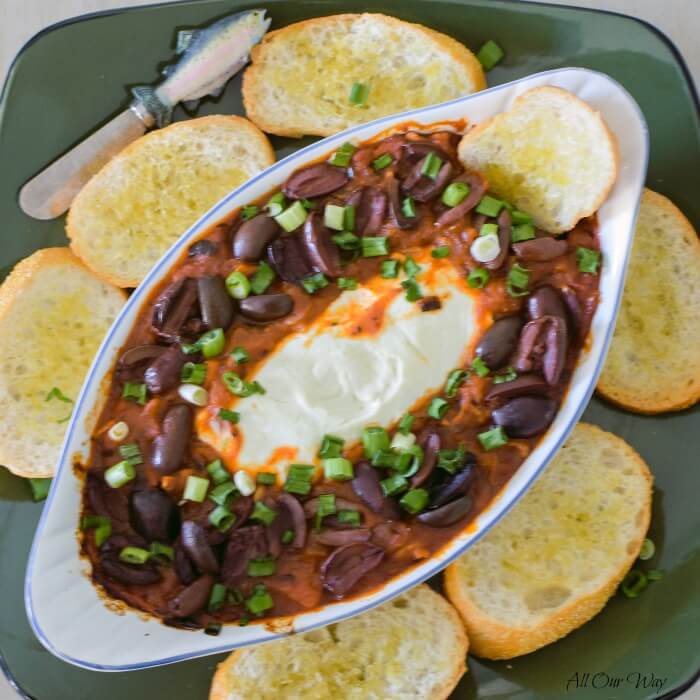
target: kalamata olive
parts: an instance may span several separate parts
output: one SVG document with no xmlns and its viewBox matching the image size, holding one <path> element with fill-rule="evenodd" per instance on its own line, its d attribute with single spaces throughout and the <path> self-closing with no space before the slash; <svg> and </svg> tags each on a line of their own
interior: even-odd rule
<svg viewBox="0 0 700 700">
<path fill-rule="evenodd" d="M 226 586 L 235 587 L 241 578 L 246 574 L 248 562 L 252 559 L 262 559 L 268 554 L 268 546 L 265 531 L 262 526 L 248 526 L 232 531 L 227 545 L 223 563 L 221 577 Z"/>
<path fill-rule="evenodd" d="M 316 541 L 327 546 L 338 547 L 360 542 L 367 542 L 370 538 L 371 530 L 363 528 L 357 528 L 346 530 L 325 530 L 315 535 Z"/>
<path fill-rule="evenodd" d="M 419 522 L 432 527 L 447 527 L 457 522 L 468 514 L 471 508 L 472 502 L 470 496 L 463 496 L 440 507 L 422 512 L 416 518 Z"/>
<path fill-rule="evenodd" d="M 274 511 L 276 515 L 270 524 L 266 526 L 265 531 L 269 556 L 276 558 L 280 555 L 282 547 L 281 539 L 285 532 L 291 529 L 293 524 L 290 513 L 287 508 L 270 497 L 268 497 L 263 500 L 264 505 Z"/>
<path fill-rule="evenodd" d="M 566 253 L 567 249 L 567 244 L 565 240 L 555 238 L 551 236 L 545 236 L 515 243 L 512 246 L 517 257 L 525 261 L 549 261 Z"/>
<path fill-rule="evenodd" d="M 280 233 L 280 227 L 274 219 L 264 214 L 260 214 L 243 222 L 236 232 L 233 239 L 232 250 L 234 257 L 249 262 L 257 262 L 261 257 L 267 245 L 271 243 Z"/>
<path fill-rule="evenodd" d="M 584 317 L 581 303 L 575 290 L 571 287 L 562 287 L 560 291 L 568 313 L 569 328 L 572 336 L 582 339 L 585 334 L 584 323 Z"/>
<path fill-rule="evenodd" d="M 492 412 L 492 417 L 495 424 L 502 427 L 510 438 L 526 438 L 541 434 L 548 428 L 554 418 L 557 408 L 557 403 L 553 399 L 537 396 L 525 396 L 512 399 Z"/>
<path fill-rule="evenodd" d="M 197 575 L 191 562 L 185 551 L 182 547 L 181 542 L 178 541 L 175 545 L 174 550 L 174 556 L 173 567 L 179 582 L 186 586 L 190 584 L 196 579 Z"/>
<path fill-rule="evenodd" d="M 365 187 L 358 191 L 359 196 L 353 206 L 355 206 L 355 231 L 357 235 L 364 236 L 373 236 L 377 234 L 381 228 L 385 219 L 387 200 L 386 194 L 377 188 L 373 187 Z"/>
<path fill-rule="evenodd" d="M 218 247 L 217 243 L 208 239 L 204 239 L 197 241 L 190 246 L 188 250 L 188 258 L 201 257 L 211 257 L 216 255 Z"/>
<path fill-rule="evenodd" d="M 445 188 L 452 177 L 454 172 L 454 168 L 448 160 L 442 164 L 435 179 L 422 175 L 410 189 L 410 194 L 417 202 L 427 202 L 440 195 Z M 421 173 L 424 160 L 418 163 L 415 167 L 421 167 Z"/>
<path fill-rule="evenodd" d="M 419 442 L 424 451 L 423 461 L 419 470 L 411 479 L 411 484 L 413 488 L 419 487 L 425 483 L 431 475 L 435 467 L 439 450 L 441 445 L 441 439 L 437 431 L 429 430 L 421 435 Z"/>
<path fill-rule="evenodd" d="M 385 496 L 381 487 L 379 474 L 376 469 L 366 462 L 359 462 L 354 469 L 355 476 L 352 481 L 352 487 L 356 495 L 374 512 L 389 520 L 398 519 L 400 516 L 400 512 L 396 503 L 391 499 Z"/>
<path fill-rule="evenodd" d="M 324 587 L 337 598 L 342 598 L 367 573 L 378 566 L 384 558 L 384 551 L 380 548 L 365 542 L 346 545 L 335 550 L 323 563 L 321 567 L 321 579 Z"/>
<path fill-rule="evenodd" d="M 191 437 L 193 421 L 192 409 L 185 405 L 175 405 L 168 409 L 163 420 L 160 434 L 153 440 L 151 458 L 151 463 L 160 474 L 170 474 L 177 470 L 181 467 Z"/>
<path fill-rule="evenodd" d="M 117 553 L 111 553 L 101 557 L 100 563 L 101 569 L 107 576 L 127 585 L 147 585 L 155 583 L 161 580 L 161 575 L 155 566 L 149 563 L 141 565 L 132 565 L 119 561 Z"/>
<path fill-rule="evenodd" d="M 372 528 L 371 542 L 388 552 L 392 552 L 404 546 L 408 541 L 411 534 L 411 527 L 400 521 L 394 521 L 392 522 L 380 523 Z"/>
<path fill-rule="evenodd" d="M 475 173 L 464 173 L 453 180 L 454 183 L 459 182 L 465 183 L 469 186 L 470 190 L 466 198 L 456 206 L 449 209 L 441 214 L 436 222 L 438 226 L 447 226 L 457 222 L 475 207 L 476 207 L 486 191 L 486 184 L 482 177 Z"/>
<path fill-rule="evenodd" d="M 294 303 L 292 297 L 285 293 L 280 293 L 276 294 L 267 294 L 255 296 L 250 296 L 240 301 L 239 306 L 240 313 L 247 318 L 259 322 L 266 322 L 273 321 L 288 315 L 294 309 Z"/>
<path fill-rule="evenodd" d="M 389 207 L 390 212 L 396 226 L 401 229 L 409 229 L 415 227 L 419 220 L 419 216 L 406 216 L 402 210 L 402 202 L 399 183 L 393 176 L 387 178 L 387 188 Z"/>
<path fill-rule="evenodd" d="M 130 378 L 143 377 L 144 364 L 155 359 L 168 350 L 166 346 L 151 344 L 146 344 L 132 347 L 125 351 L 121 356 L 118 362 L 117 369 L 123 379 L 128 372 Z M 131 370 L 135 370 L 132 375 Z"/>
<path fill-rule="evenodd" d="M 496 320 L 481 338 L 476 348 L 476 353 L 491 370 L 496 370 L 506 365 L 509 359 L 517 347 L 519 334 L 523 326 L 523 319 L 518 315 L 506 317 Z"/>
<path fill-rule="evenodd" d="M 318 271 L 308 258 L 305 245 L 299 235 L 291 235 L 278 238 L 268 246 L 268 255 L 270 262 L 279 276 L 285 281 L 297 283 L 302 279 Z"/>
<path fill-rule="evenodd" d="M 135 531 L 141 535 L 149 542 L 170 543 L 177 534 L 179 523 L 179 515 L 176 505 L 165 492 L 158 488 L 148 487 L 143 489 L 133 491 L 130 498 L 129 508 L 131 524 Z"/>
<path fill-rule="evenodd" d="M 196 522 L 188 520 L 182 523 L 181 532 L 181 539 L 183 548 L 193 562 L 201 572 L 214 574 L 219 572 L 219 564 L 212 548 L 208 541 L 205 529 Z"/>
<path fill-rule="evenodd" d="M 202 319 L 206 329 L 210 330 L 218 328 L 227 329 L 232 323 L 234 316 L 234 303 L 226 288 L 223 278 L 219 276 L 205 276 L 197 279 L 198 295 Z"/>
<path fill-rule="evenodd" d="M 498 225 L 498 236 L 500 248 L 500 252 L 494 260 L 484 263 L 485 267 L 491 270 L 497 270 L 501 268 L 508 258 L 512 233 L 512 218 L 509 210 L 505 208 L 500 212 L 497 219 Z"/>
<path fill-rule="evenodd" d="M 302 237 L 305 247 L 307 257 L 315 269 L 330 277 L 338 277 L 341 272 L 339 248 L 332 240 L 330 232 L 324 224 L 320 214 L 313 211 L 307 218 L 304 224 Z"/>
<path fill-rule="evenodd" d="M 431 153 L 437 155 L 444 162 L 450 162 L 450 157 L 446 152 L 436 145 L 429 141 L 409 141 L 402 146 L 402 152 L 397 171 L 399 177 L 406 179 L 413 170 L 415 164 L 422 160 Z"/>
<path fill-rule="evenodd" d="M 541 376 L 534 374 L 522 374 L 512 381 L 504 382 L 497 384 L 493 384 L 485 396 L 486 400 L 492 400 L 500 398 L 510 398 L 530 394 L 539 394 L 546 393 L 549 387 L 546 381 Z"/>
<path fill-rule="evenodd" d="M 527 300 L 527 307 L 530 320 L 535 320 L 545 316 L 556 316 L 566 321 L 566 312 L 563 300 L 559 292 L 553 287 L 549 285 L 544 285 L 534 290 Z"/>
<path fill-rule="evenodd" d="M 127 525 L 129 520 L 128 505 L 128 493 L 124 488 L 115 489 L 110 487 L 104 480 L 104 474 L 89 469 L 86 480 L 86 493 L 89 506 L 93 513 L 111 518 L 114 531 L 120 525 Z"/>
<path fill-rule="evenodd" d="M 144 381 L 149 391 L 153 394 L 159 394 L 164 393 L 178 386 L 181 381 L 181 375 L 182 369 L 187 359 L 179 347 L 172 346 L 158 356 L 146 369 L 144 373 Z"/>
<path fill-rule="evenodd" d="M 564 319 L 558 316 L 542 316 L 525 324 L 521 332 L 513 364 L 516 370 L 523 372 L 528 372 L 541 367 L 545 378 L 548 384 L 555 385 L 559 380 L 565 365 L 568 342 L 567 328 Z"/>
<path fill-rule="evenodd" d="M 177 617 L 187 617 L 201 610 L 207 605 L 215 580 L 213 576 L 207 575 L 203 575 L 184 589 L 175 597 L 168 602 L 168 606 L 173 615 Z"/>
<path fill-rule="evenodd" d="M 171 283 L 157 298 L 153 306 L 153 327 L 159 335 L 171 341 L 178 341 L 182 327 L 196 308 L 198 296 L 196 280 L 189 278 L 184 278 Z"/>
<path fill-rule="evenodd" d="M 230 511 L 235 515 L 236 519 L 232 527 L 237 528 L 243 525 L 254 511 L 255 501 L 252 496 L 237 496 L 228 506 Z"/>
<path fill-rule="evenodd" d="M 337 190 L 348 182 L 349 176 L 346 169 L 321 162 L 297 171 L 289 177 L 283 187 L 284 194 L 293 199 L 308 199 L 329 194 Z"/>
<path fill-rule="evenodd" d="M 431 509 L 436 509 L 462 496 L 466 495 L 470 487 L 476 460 L 472 454 L 466 454 L 464 465 L 453 474 L 449 475 L 440 483 L 431 490 L 430 497 L 430 505 Z"/>
<path fill-rule="evenodd" d="M 292 521 L 294 536 L 291 546 L 298 549 L 303 548 L 306 540 L 307 528 L 304 510 L 300 502 L 293 495 L 286 493 L 281 493 L 277 499 L 279 504 L 287 509 Z"/>
</svg>

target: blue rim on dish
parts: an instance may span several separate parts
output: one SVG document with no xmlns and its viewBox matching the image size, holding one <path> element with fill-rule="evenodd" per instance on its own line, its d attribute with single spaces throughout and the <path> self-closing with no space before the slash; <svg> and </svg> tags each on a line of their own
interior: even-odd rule
<svg viewBox="0 0 700 700">
<path fill-rule="evenodd" d="M 149 272 L 120 312 L 99 348 L 74 407 L 73 415 L 64 440 L 57 472 L 35 534 L 26 571 L 24 595 L 26 608 L 32 629 L 43 645 L 56 656 L 75 665 L 91 670 L 108 671 L 126 671 L 150 668 L 229 651 L 237 646 L 230 644 L 142 663 L 119 665 L 103 665 L 81 661 L 57 650 L 45 636 L 35 616 L 32 604 L 31 584 L 37 545 L 55 494 L 58 478 L 70 465 L 67 453 L 79 417 L 81 417 L 88 387 L 93 383 L 101 357 L 110 348 L 112 339 L 122 320 L 134 306 L 142 307 L 143 301 L 138 292 L 163 275 L 180 257 L 193 232 L 206 221 L 216 221 L 216 214 L 234 198 L 242 194 L 260 180 L 284 166 L 291 160 L 303 160 L 304 154 L 313 149 L 318 149 L 328 142 L 349 137 L 358 131 L 390 121 L 400 123 L 419 113 L 427 116 L 433 111 L 451 105 L 466 103 L 485 94 L 510 88 L 523 82 L 553 74 L 581 73 L 601 76 L 619 89 L 628 99 L 638 114 L 644 137 L 644 166 L 640 174 L 639 190 L 640 196 L 648 164 L 649 136 L 644 117 L 635 100 L 619 82 L 604 73 L 582 68 L 561 68 L 542 72 L 436 105 L 412 110 L 396 115 L 389 115 L 349 129 L 307 146 L 284 158 L 228 194 L 195 222 L 161 258 Z M 469 541 L 468 546 L 472 545 L 504 517 L 524 494 L 557 452 L 583 413 L 592 395 L 610 343 L 622 296 L 623 284 L 619 284 L 612 306 L 611 323 L 606 329 L 599 357 L 592 374 L 586 379 L 587 385 L 581 401 L 568 424 L 564 427 L 561 438 L 553 444 L 531 476 L 503 509 Z M 441 571 L 465 551 L 466 545 L 449 556 L 436 561 L 409 583 L 390 593 L 369 593 L 373 601 L 333 618 L 334 623 L 362 613 L 380 605 L 425 581 Z M 287 636 L 283 633 L 266 635 L 252 639 L 246 646 Z M 330 623 L 321 622 L 309 624 L 299 631 L 305 632 Z M 631 250 L 631 245 L 626 252 L 621 275 L 627 268 Z M 631 226 L 635 225 L 639 207 L 638 198 Z"/>
</svg>

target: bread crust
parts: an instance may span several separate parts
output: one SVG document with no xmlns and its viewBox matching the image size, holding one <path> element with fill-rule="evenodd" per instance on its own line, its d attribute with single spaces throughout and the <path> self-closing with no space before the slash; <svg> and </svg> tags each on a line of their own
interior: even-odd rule
<svg viewBox="0 0 700 700">
<path fill-rule="evenodd" d="M 265 54 L 271 44 L 277 41 L 285 41 L 288 35 L 324 24 L 331 23 L 340 25 L 367 18 L 396 27 L 409 28 L 421 34 L 430 41 L 437 44 L 450 55 L 453 60 L 464 68 L 474 87 L 474 92 L 484 89 L 486 85 L 485 75 L 482 67 L 475 55 L 459 42 L 451 37 L 419 24 L 407 22 L 394 17 L 378 13 L 345 13 L 341 14 L 313 18 L 294 23 L 269 33 L 251 50 L 251 63 L 243 74 L 242 87 L 243 101 L 247 117 L 261 129 L 266 132 L 282 136 L 298 138 L 307 135 L 331 136 L 338 131 L 332 129 L 324 128 L 320 126 L 312 131 L 295 128 L 277 122 L 260 107 L 256 94 L 264 69 L 263 64 Z"/>
<path fill-rule="evenodd" d="M 170 133 L 201 126 L 206 127 L 219 125 L 226 127 L 235 126 L 238 130 L 246 131 L 249 139 L 256 142 L 267 168 L 275 162 L 276 156 L 273 148 L 265 134 L 252 121 L 237 115 L 210 115 L 191 120 L 186 120 L 173 123 L 163 129 L 152 131 L 130 144 L 100 169 L 83 188 L 74 201 L 69 210 L 66 221 L 66 233 L 69 239 L 71 250 L 99 277 L 105 281 L 122 288 L 136 287 L 140 282 L 140 278 L 121 275 L 106 267 L 95 265 L 89 250 L 93 245 L 90 231 L 82 230 L 76 222 L 76 213 L 82 204 L 81 193 L 89 191 L 90 183 L 97 180 L 106 168 L 117 159 L 128 157 L 137 152 L 149 140 L 161 138 L 164 130 Z"/>
<path fill-rule="evenodd" d="M 646 396 L 644 392 L 645 387 L 654 386 L 653 378 L 646 376 L 635 391 L 616 383 L 614 378 L 603 372 L 600 377 L 596 388 L 599 395 L 612 404 L 620 408 L 641 414 L 650 415 L 683 410 L 692 406 L 700 400 L 700 381 L 693 386 L 684 385 L 680 382 L 667 387 L 667 392 L 663 398 Z M 642 196 L 642 203 L 660 210 L 666 215 L 674 219 L 695 249 L 695 254 L 700 260 L 700 240 L 697 233 L 688 219 L 672 201 L 663 195 L 646 188 Z M 694 374 L 700 380 L 700 352 L 696 353 Z M 680 338 L 669 343 L 673 345 L 687 347 Z"/>
<path fill-rule="evenodd" d="M 38 250 L 28 257 L 22 260 L 16 265 L 0 287 L 0 325 L 11 310 L 15 301 L 22 293 L 26 289 L 34 283 L 36 275 L 44 269 L 54 266 L 74 265 L 82 271 L 86 269 L 82 262 L 66 247 L 55 247 Z M 53 467 L 41 467 L 30 461 L 23 462 L 14 454 L 9 453 L 5 443 L 6 433 L 0 430 L 0 463 L 17 476 L 28 478 L 51 478 L 54 473 Z M 123 290 L 114 288 L 126 302 L 127 295 Z"/>
<path fill-rule="evenodd" d="M 602 436 L 606 440 L 618 443 L 628 455 L 630 464 L 634 464 L 649 486 L 646 499 L 642 506 L 642 517 L 633 547 L 628 547 L 628 554 L 619 564 L 618 568 L 598 589 L 587 595 L 580 597 L 557 611 L 535 626 L 511 627 L 495 619 L 480 609 L 463 588 L 458 565 L 453 563 L 445 570 L 445 590 L 449 600 L 458 610 L 464 622 L 470 642 L 471 652 L 476 656 L 493 660 L 513 658 L 532 652 L 565 636 L 591 619 L 602 609 L 613 594 L 637 558 L 648 529 L 651 517 L 651 498 L 653 478 L 646 463 L 630 445 L 617 436 L 591 424 L 579 423 L 575 428 L 586 432 L 591 436 Z"/>
</svg>

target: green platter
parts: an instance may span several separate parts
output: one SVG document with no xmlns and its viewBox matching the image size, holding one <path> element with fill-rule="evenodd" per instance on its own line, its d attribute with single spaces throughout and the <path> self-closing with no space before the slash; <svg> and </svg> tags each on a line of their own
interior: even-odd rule
<svg viewBox="0 0 700 700">
<path fill-rule="evenodd" d="M 622 83 L 640 104 L 650 128 L 649 186 L 671 197 L 699 229 L 700 199 L 697 195 L 697 170 L 700 159 L 699 106 L 688 72 L 675 47 L 653 27 L 628 17 L 604 12 L 501 0 L 374 0 L 369 4 L 351 0 L 275 0 L 253 5 L 233 0 L 206 0 L 131 9 L 88 16 L 51 27 L 30 41 L 15 60 L 0 99 L 0 275 L 5 275 L 18 260 L 40 247 L 64 244 L 63 221 L 37 222 L 21 214 L 17 204 L 17 191 L 30 176 L 116 111 L 123 109 L 129 99 L 125 86 L 157 79 L 157 66 L 171 55 L 175 29 L 201 24 L 233 10 L 265 5 L 273 19 L 273 28 L 318 15 L 376 10 L 428 25 L 476 48 L 493 37 L 506 49 L 506 59 L 487 76 L 492 86 L 542 70 L 566 66 L 583 66 L 608 73 Z M 453 694 L 453 699 L 554 700 L 561 698 L 635 700 L 677 696 L 700 672 L 700 490 L 698 409 L 652 419 L 616 411 L 595 398 L 585 417 L 628 440 L 650 464 L 656 479 L 652 536 L 658 547 L 652 565 L 667 574 L 635 600 L 614 597 L 599 616 L 560 642 L 509 663 L 469 661 L 470 670 Z M 25 566 L 41 506 L 31 502 L 27 485 L 0 467 L 0 665 L 25 696 L 39 700 L 135 700 L 161 698 L 204 700 L 218 656 L 140 672 L 102 674 L 71 667 L 45 651 L 31 633 L 24 610 L 23 589 Z M 242 113 L 239 75 L 218 101 L 205 103 L 198 113 Z M 306 141 L 273 138 L 279 156 L 292 152 Z"/>
</svg>

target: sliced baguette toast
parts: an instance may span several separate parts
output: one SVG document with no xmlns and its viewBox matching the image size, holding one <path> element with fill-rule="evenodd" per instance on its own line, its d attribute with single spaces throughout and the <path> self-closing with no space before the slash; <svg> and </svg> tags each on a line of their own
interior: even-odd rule
<svg viewBox="0 0 700 700">
<path fill-rule="evenodd" d="M 26 477 L 48 477 L 53 475 L 71 410 L 87 371 L 105 334 L 127 298 L 123 291 L 100 280 L 75 257 L 68 248 L 51 248 L 38 251 L 18 264 L 0 288 L 0 355 L 3 359 L 0 374 L 0 463 L 18 475 Z"/>
<path fill-rule="evenodd" d="M 434 30 L 381 14 L 364 13 L 327 16 L 295 23 L 266 35 L 262 42 L 251 51 L 252 63 L 245 72 L 243 82 L 244 103 L 247 116 L 266 132 L 287 136 L 299 137 L 305 134 L 330 135 L 352 126 L 386 115 L 445 101 L 483 89 L 486 85 L 483 69 L 474 55 L 459 42 Z M 349 98 L 352 87 L 356 82 L 370 87 L 366 103 L 362 106 L 352 104 Z"/>
<path fill-rule="evenodd" d="M 218 668 L 213 679 L 209 700 L 337 700 L 387 700 L 391 698 L 405 700 L 442 700 L 447 698 L 466 670 L 467 639 L 457 613 L 442 597 L 423 584 L 378 608 L 356 617 L 323 628 L 232 653 Z"/>
<path fill-rule="evenodd" d="M 700 400 L 700 241 L 690 222 L 669 199 L 650 190 L 645 190 L 642 196 L 633 247 L 620 311 L 612 342 L 597 388 L 605 398 L 626 409 L 649 414 L 684 409 Z"/>
<path fill-rule="evenodd" d="M 578 97 L 560 88 L 545 86 L 531 89 L 517 98 L 509 109 L 476 126 L 465 135 L 459 144 L 459 158 L 467 169 L 479 171 L 486 176 L 491 190 L 533 216 L 536 225 L 551 233 L 561 233 L 571 229 L 581 219 L 594 213 L 606 198 L 617 176 L 619 156 L 616 141 L 599 114 Z"/>
<path fill-rule="evenodd" d="M 208 116 L 173 124 L 143 136 L 112 159 L 88 182 L 75 199 L 68 214 L 67 231 L 73 251 L 102 278 L 120 287 L 135 287 L 166 250 L 193 223 L 223 196 L 274 162 L 274 152 L 267 138 L 248 120 L 235 116 Z"/>
<path fill-rule="evenodd" d="M 448 597 L 463 617 L 473 655 L 493 659 L 506 659 L 529 653 L 564 636 L 589 620 L 602 609 L 638 556 L 650 519 L 652 476 L 642 458 L 623 440 L 592 425 L 580 423 L 553 461 L 532 488 L 496 526 L 446 570 L 445 586 Z"/>
</svg>

